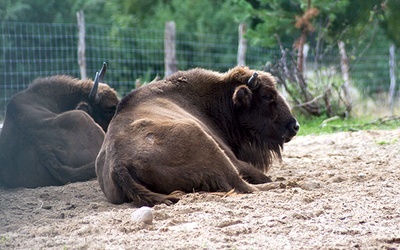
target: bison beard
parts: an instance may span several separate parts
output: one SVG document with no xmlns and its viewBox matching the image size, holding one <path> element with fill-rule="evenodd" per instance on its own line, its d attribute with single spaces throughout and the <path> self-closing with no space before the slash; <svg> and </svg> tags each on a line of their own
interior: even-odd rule
<svg viewBox="0 0 400 250">
<path fill-rule="evenodd" d="M 227 192 L 233 189 L 238 193 L 247 193 L 259 190 L 259 184 L 272 181 L 265 175 L 274 155 L 280 157 L 283 144 L 291 140 L 296 134 L 299 128 L 297 121 L 292 115 L 286 102 L 276 90 L 274 79 L 270 74 L 264 72 L 256 73 L 246 67 L 237 67 L 225 73 L 220 73 L 199 68 L 175 73 L 164 80 L 153 82 L 134 91 L 121 100 L 115 116 L 112 120 L 96 162 L 96 171 L 101 189 L 109 201 L 116 204 L 131 202 L 136 206 L 151 206 L 162 203 L 171 204 L 178 201 L 179 197 L 173 192 L 178 190 L 183 192 L 204 191 L 211 192 L 218 191 Z"/>
</svg>

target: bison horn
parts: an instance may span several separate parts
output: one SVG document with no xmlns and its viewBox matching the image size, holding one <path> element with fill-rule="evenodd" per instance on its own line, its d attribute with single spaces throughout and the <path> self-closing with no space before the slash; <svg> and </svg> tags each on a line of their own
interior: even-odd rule
<svg viewBox="0 0 400 250">
<path fill-rule="evenodd" d="M 104 62 L 103 61 L 103 65 L 100 71 L 100 73 L 98 72 L 96 72 L 96 76 L 95 77 L 93 86 L 89 94 L 89 99 L 90 101 L 94 101 L 96 99 L 99 82 L 100 81 L 103 79 L 106 71 L 107 64 Z"/>
<path fill-rule="evenodd" d="M 257 89 L 258 87 L 257 81 L 258 73 L 256 72 L 254 72 L 252 76 L 249 79 L 247 83 L 248 87 L 252 90 Z"/>
<path fill-rule="evenodd" d="M 107 66 L 106 62 L 103 62 L 103 64 L 99 74 L 99 78 L 101 82 L 102 81 L 106 72 Z"/>
</svg>

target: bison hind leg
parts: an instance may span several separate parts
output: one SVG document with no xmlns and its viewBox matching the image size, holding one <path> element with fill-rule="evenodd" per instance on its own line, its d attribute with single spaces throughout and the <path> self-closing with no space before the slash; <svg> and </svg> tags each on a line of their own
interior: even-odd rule
<svg viewBox="0 0 400 250">
<path fill-rule="evenodd" d="M 114 168 L 112 176 L 114 183 L 118 183 L 124 193 L 127 198 L 127 202 L 132 202 L 133 205 L 138 206 L 147 206 L 151 207 L 158 204 L 162 204 L 171 205 L 179 201 L 181 196 L 179 192 L 174 192 L 168 195 L 164 194 L 156 193 L 151 191 L 134 179 L 130 174 L 127 168 L 123 166 Z"/>
</svg>

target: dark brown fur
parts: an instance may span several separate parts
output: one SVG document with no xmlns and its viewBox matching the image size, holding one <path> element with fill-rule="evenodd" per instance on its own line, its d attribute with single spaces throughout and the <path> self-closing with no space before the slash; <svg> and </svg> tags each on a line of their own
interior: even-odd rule
<svg viewBox="0 0 400 250">
<path fill-rule="evenodd" d="M 96 170 L 100 186 L 106 197 L 112 203 L 132 202 L 136 206 L 146 205 L 151 206 L 161 203 L 171 204 L 179 199 L 172 192 L 178 190 L 185 192 L 202 191 L 229 191 L 233 189 L 240 193 L 248 193 L 258 189 L 253 185 L 272 181 L 265 174 L 274 155 L 280 156 L 281 147 L 295 135 L 298 129 L 298 124 L 285 101 L 277 92 L 273 77 L 267 73 L 260 73 L 257 79 L 258 87 L 252 90 L 246 84 L 254 72 L 245 67 L 237 67 L 226 73 L 220 73 L 200 69 L 178 72 L 164 80 L 154 82 L 136 90 L 121 100 L 115 116 L 112 121 L 96 162 Z"/>
<path fill-rule="evenodd" d="M 0 185 L 8 188 L 21 187 L 33 187 L 65 184 L 71 182 L 82 181 L 95 178 L 95 160 L 103 141 L 105 132 L 118 104 L 118 99 L 115 91 L 105 84 L 99 85 L 95 100 L 89 100 L 89 94 L 93 86 L 93 81 L 76 79 L 68 76 L 59 75 L 50 77 L 37 79 L 25 90 L 14 95 L 7 105 L 5 120 L 0 136 Z"/>
</svg>

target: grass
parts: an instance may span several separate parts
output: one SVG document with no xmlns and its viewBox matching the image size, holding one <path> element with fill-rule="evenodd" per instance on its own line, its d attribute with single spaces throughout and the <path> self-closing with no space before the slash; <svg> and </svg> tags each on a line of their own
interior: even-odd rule
<svg viewBox="0 0 400 250">
<path fill-rule="evenodd" d="M 379 145 L 389 145 L 394 144 L 398 142 L 398 139 L 393 139 L 391 140 L 386 140 L 376 141 L 375 143 Z"/>
<path fill-rule="evenodd" d="M 383 117 L 379 118 L 365 117 L 361 117 L 349 118 L 345 119 L 337 117 L 329 119 L 326 117 L 312 117 L 298 116 L 297 118 L 301 126 L 298 136 L 314 134 L 315 135 L 331 133 L 343 131 L 373 130 L 388 130 L 400 128 L 400 117 L 392 116 L 394 117 Z"/>
<path fill-rule="evenodd" d="M 5 236 L 1 236 L 0 239 L 0 247 L 2 245 L 6 245 L 6 244 L 8 240 L 9 239 Z"/>
</svg>

